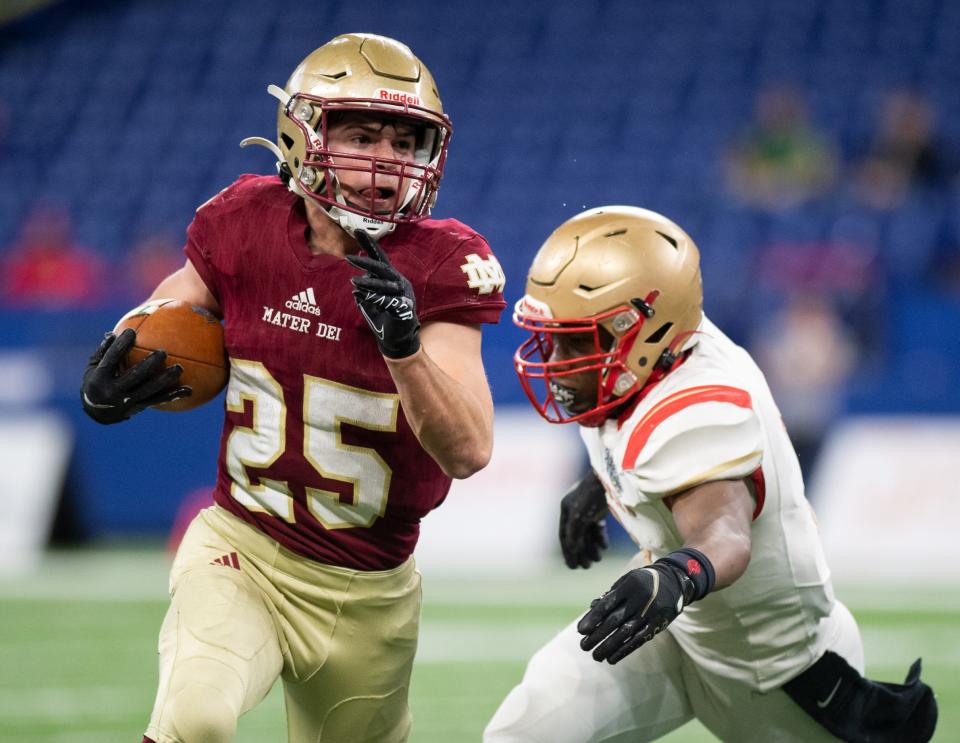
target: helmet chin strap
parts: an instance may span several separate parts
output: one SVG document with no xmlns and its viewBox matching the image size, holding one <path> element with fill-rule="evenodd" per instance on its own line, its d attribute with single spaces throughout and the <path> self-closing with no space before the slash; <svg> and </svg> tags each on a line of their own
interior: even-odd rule
<svg viewBox="0 0 960 743">
<path fill-rule="evenodd" d="M 362 230 L 366 232 L 374 239 L 379 239 L 393 231 L 395 224 L 379 220 L 355 213 L 335 205 L 319 204 L 327 216 L 335 222 L 352 237 L 357 230 Z M 346 205 L 338 179 L 334 171 L 330 168 L 327 172 L 333 188 L 335 200 L 342 205 Z"/>
<path fill-rule="evenodd" d="M 362 230 L 368 234 L 374 239 L 380 239 L 394 230 L 395 224 L 363 216 L 332 205 L 323 205 L 323 212 L 331 219 L 338 224 L 352 237 L 357 230 Z M 342 198 L 338 195 L 338 201 Z"/>
</svg>

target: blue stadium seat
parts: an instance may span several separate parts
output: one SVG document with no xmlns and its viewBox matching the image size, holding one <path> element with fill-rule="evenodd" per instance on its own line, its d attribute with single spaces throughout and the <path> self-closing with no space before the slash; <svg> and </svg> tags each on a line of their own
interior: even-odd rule
<svg viewBox="0 0 960 743">
<path fill-rule="evenodd" d="M 940 137 L 960 150 L 960 4 L 931 0 L 902 3 L 861 0 L 796 0 L 646 3 L 631 0 L 475 5 L 468 0 L 386 7 L 371 21 L 368 6 L 338 2 L 310 4 L 287 13 L 255 0 L 167 1 L 135 0 L 123 3 L 70 3 L 2 32 L 0 104 L 10 122 L 0 142 L 0 239 L 9 244 L 34 197 L 58 197 L 78 215 L 81 236 L 110 255 L 122 254 L 136 235 L 166 228 L 180 235 L 196 205 L 242 172 L 273 172 L 269 154 L 236 147 L 242 136 L 275 134 L 275 106 L 264 90 L 268 83 L 283 83 L 295 63 L 330 34 L 366 29 L 407 40 L 435 72 L 456 129 L 438 214 L 459 215 L 504 246 L 498 251 L 511 276 L 522 276 L 533 250 L 556 223 L 583 207 L 611 201 L 638 203 L 663 211 L 701 234 L 707 271 L 718 312 L 733 314 L 750 295 L 744 276 L 754 250 L 768 240 L 818 240 L 846 234 L 877 243 L 892 279 L 917 290 L 957 201 L 918 193 L 889 214 L 865 209 L 842 187 L 822 201 L 778 216 L 753 213 L 726 194 L 721 163 L 726 149 L 753 121 L 756 94 L 763 86 L 793 82 L 808 97 L 813 123 L 834 141 L 847 167 L 864 153 L 874 134 L 884 94 L 905 84 L 923 92 L 937 109 Z"/>
</svg>

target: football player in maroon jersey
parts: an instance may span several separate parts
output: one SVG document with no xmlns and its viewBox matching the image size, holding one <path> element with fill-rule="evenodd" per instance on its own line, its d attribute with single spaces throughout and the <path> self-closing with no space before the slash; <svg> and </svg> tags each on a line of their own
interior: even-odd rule
<svg viewBox="0 0 960 743">
<path fill-rule="evenodd" d="M 419 628 L 420 580 L 412 556 L 421 518 L 442 502 L 453 478 L 467 478 L 490 460 L 493 405 L 481 361 L 481 324 L 497 322 L 503 308 L 503 272 L 482 236 L 456 220 L 430 220 L 452 128 L 428 70 L 406 46 L 390 39 L 361 33 L 337 37 L 304 59 L 285 86 L 267 89 L 279 102 L 277 143 L 259 138 L 244 140 L 271 148 L 279 162 L 280 177 L 244 176 L 202 206 L 189 227 L 185 266 L 160 283 L 152 297 L 186 300 L 222 316 L 230 367 L 214 504 L 197 515 L 183 539 L 171 571 L 171 605 L 160 633 L 160 686 L 145 741 L 231 741 L 239 717 L 262 699 L 279 676 L 284 681 L 289 741 L 402 741 L 409 735 L 408 688 Z M 82 398 L 86 413 L 103 424 L 123 420 L 148 406 L 190 393 L 159 351 L 121 375 L 117 365 L 136 339 L 130 330 L 106 336 L 84 375 Z"/>
</svg>

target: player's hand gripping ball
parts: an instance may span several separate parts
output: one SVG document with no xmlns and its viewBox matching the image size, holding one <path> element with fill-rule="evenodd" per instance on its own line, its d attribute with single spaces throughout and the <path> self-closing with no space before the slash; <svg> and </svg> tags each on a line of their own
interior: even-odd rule
<svg viewBox="0 0 960 743">
<path fill-rule="evenodd" d="M 224 341 L 223 327 L 217 318 L 205 309 L 179 300 L 157 299 L 140 306 L 123 317 L 113 331 L 118 337 L 128 327 L 137 332 L 134 344 L 120 364 L 120 370 L 134 367 L 156 351 L 165 351 L 164 365 L 168 369 L 178 365 L 182 369 L 178 385 L 191 388 L 190 395 L 155 404 L 156 409 L 167 411 L 185 411 L 199 406 L 214 398 L 226 385 L 228 378 L 228 364 Z"/>
<path fill-rule="evenodd" d="M 107 333 L 87 364 L 81 387 L 81 398 L 84 410 L 89 417 L 101 424 L 114 424 L 127 419 L 148 407 L 171 411 L 189 410 L 212 399 L 225 385 L 228 378 L 228 366 L 222 327 L 217 319 L 204 309 L 174 299 L 160 299 L 148 302 L 125 315 L 112 332 Z"/>
</svg>

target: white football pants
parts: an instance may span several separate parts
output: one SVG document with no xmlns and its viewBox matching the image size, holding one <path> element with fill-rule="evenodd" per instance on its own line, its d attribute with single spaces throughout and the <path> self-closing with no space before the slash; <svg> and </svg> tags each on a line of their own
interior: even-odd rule
<svg viewBox="0 0 960 743">
<path fill-rule="evenodd" d="M 814 743 L 837 740 L 810 717 L 780 689 L 761 694 L 744 683 L 712 674 L 697 666 L 694 660 L 682 651 L 668 629 L 616 665 L 595 662 L 589 653 L 580 649 L 574 621 L 531 658 L 521 683 L 508 694 L 485 730 L 483 743 L 632 743 L 655 740 L 697 717 L 719 740 L 740 743 Z M 860 634 L 852 615 L 839 601 L 828 619 L 829 647 L 862 672 L 864 665 Z"/>
</svg>

